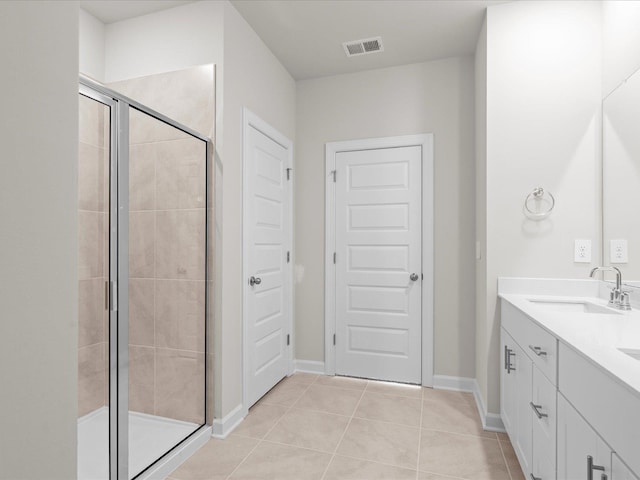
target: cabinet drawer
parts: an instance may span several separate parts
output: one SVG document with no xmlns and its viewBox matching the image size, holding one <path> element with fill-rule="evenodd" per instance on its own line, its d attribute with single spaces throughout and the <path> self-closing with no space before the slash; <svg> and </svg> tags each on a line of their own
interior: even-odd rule
<svg viewBox="0 0 640 480">
<path fill-rule="evenodd" d="M 508 302 L 502 300 L 501 305 L 501 319 L 502 327 L 507 331 L 545 376 L 550 380 L 553 385 L 557 385 L 557 341 L 555 337 L 538 325 L 530 318 Z"/>
<path fill-rule="evenodd" d="M 635 475 L 620 459 L 614 452 L 612 455 L 612 480 L 639 480 L 638 476 Z"/>
<path fill-rule="evenodd" d="M 532 464 L 533 476 L 545 480 L 556 480 L 556 438 L 557 406 L 556 389 L 546 377 L 534 365 L 532 382 L 533 386 L 531 407 L 532 411 L 532 431 L 533 437 Z"/>
<path fill-rule="evenodd" d="M 528 355 L 532 358 L 533 362 L 550 381 L 553 385 L 557 385 L 557 342 L 556 338 L 529 319 L 527 326 L 527 336 L 526 345 L 521 345 Z"/>
</svg>

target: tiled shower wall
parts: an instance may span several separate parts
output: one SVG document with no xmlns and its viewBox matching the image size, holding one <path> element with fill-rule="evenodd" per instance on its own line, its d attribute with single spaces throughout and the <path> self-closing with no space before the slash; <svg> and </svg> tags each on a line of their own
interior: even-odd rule
<svg viewBox="0 0 640 480">
<path fill-rule="evenodd" d="M 205 144 L 140 112 L 132 112 L 130 132 L 130 331 L 130 410 L 198 423 L 204 423 L 204 362 L 208 361 L 208 420 L 211 421 L 212 351 L 204 359 L 205 333 L 204 329 L 205 288 L 209 291 L 209 315 L 213 305 L 213 275 L 209 275 L 209 285 L 205 285 L 205 230 L 204 215 L 206 182 L 213 198 L 212 167 L 208 169 L 209 177 L 205 176 Z M 213 136 L 215 110 L 214 105 L 214 66 L 209 65 L 113 83 L 110 87 L 208 136 Z M 214 238 L 211 231 L 208 244 L 210 262 L 214 257 Z M 214 205 L 209 204 L 210 216 Z M 209 336 L 214 328 L 208 328 Z"/>
<path fill-rule="evenodd" d="M 78 180 L 79 261 L 78 376 L 78 415 L 82 416 L 106 405 L 108 401 L 107 378 L 108 346 L 107 340 L 108 314 L 105 303 L 106 299 L 105 287 L 108 276 L 108 168 L 109 149 L 108 145 L 109 117 L 109 108 L 85 97 L 79 96 L 79 157 Z"/>
<path fill-rule="evenodd" d="M 204 423 L 205 281 L 205 144 L 140 112 L 131 111 L 130 182 L 129 321 L 130 369 L 129 410 L 197 423 Z"/>
</svg>

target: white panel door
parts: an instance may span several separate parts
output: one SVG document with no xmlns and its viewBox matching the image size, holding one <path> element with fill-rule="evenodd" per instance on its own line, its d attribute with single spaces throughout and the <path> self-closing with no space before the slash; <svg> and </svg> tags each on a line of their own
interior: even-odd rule
<svg viewBox="0 0 640 480">
<path fill-rule="evenodd" d="M 336 374 L 417 384 L 421 383 L 421 228 L 421 146 L 341 152 L 336 155 Z"/>
<path fill-rule="evenodd" d="M 286 149 L 253 127 L 249 125 L 245 169 L 247 204 L 245 208 L 245 231 L 247 250 L 245 254 L 245 271 L 248 275 L 246 291 L 246 326 L 248 373 L 248 406 L 252 405 L 285 376 L 288 369 L 288 334 L 290 310 L 290 282 L 286 268 L 290 226 L 289 221 L 287 166 L 288 153 Z"/>
</svg>

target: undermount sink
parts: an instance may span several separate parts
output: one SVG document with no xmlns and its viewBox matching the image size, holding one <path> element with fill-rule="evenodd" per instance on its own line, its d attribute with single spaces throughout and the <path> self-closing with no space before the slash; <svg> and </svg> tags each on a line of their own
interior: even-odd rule
<svg viewBox="0 0 640 480">
<path fill-rule="evenodd" d="M 636 349 L 635 349 L 618 348 L 619 351 L 625 354 L 638 361 L 640 361 L 640 350 Z"/>
<path fill-rule="evenodd" d="M 528 299 L 537 306 L 547 311 L 574 313 L 580 313 L 616 315 L 621 313 L 614 310 L 586 301 L 579 301 L 539 299 Z"/>
</svg>

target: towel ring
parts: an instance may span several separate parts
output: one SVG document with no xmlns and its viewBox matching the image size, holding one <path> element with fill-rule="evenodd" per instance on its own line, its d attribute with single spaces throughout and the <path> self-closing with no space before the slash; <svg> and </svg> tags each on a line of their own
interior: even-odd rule
<svg viewBox="0 0 640 480">
<path fill-rule="evenodd" d="M 541 220 L 547 218 L 551 213 L 555 205 L 555 198 L 550 192 L 546 192 L 542 187 L 536 187 L 525 199 L 524 204 L 525 214 L 530 218 L 534 220 Z M 535 212 L 530 209 L 528 205 L 530 200 L 541 201 L 546 193 L 550 200 L 550 207 L 545 211 L 539 212 Z"/>
</svg>

